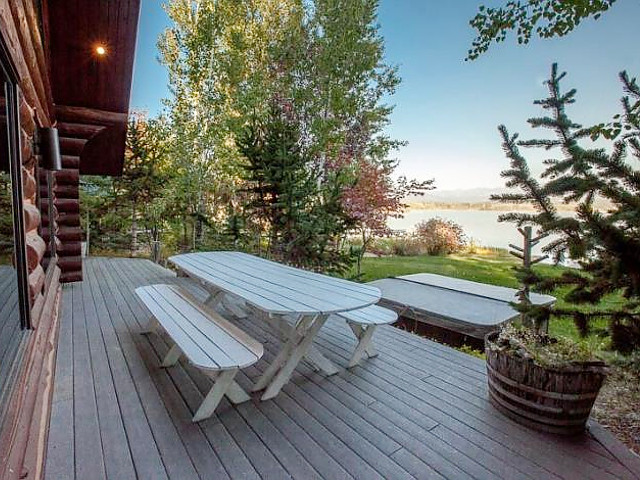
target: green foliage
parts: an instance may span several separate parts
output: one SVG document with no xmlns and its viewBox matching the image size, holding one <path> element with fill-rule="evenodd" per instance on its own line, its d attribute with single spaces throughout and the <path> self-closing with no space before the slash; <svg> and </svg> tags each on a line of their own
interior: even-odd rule
<svg viewBox="0 0 640 480">
<path fill-rule="evenodd" d="M 388 156 L 400 143 L 384 134 L 393 107 L 383 102 L 393 93 L 400 80 L 395 69 L 384 61 L 384 47 L 376 16 L 378 1 L 372 0 L 172 0 L 165 7 L 173 24 L 158 41 L 161 59 L 169 71 L 172 98 L 167 101 L 172 132 L 173 196 L 170 202 L 183 226 L 182 249 L 205 248 L 205 231 L 237 248 L 252 250 L 273 249 L 276 242 L 287 256 L 302 260 L 303 252 L 293 253 L 302 245 L 318 247 L 305 252 L 311 265 L 319 265 L 319 258 L 336 256 L 347 229 L 362 226 L 398 213 L 401 207 L 390 178 L 396 164 Z M 299 168 L 289 168 L 301 185 L 280 197 L 292 205 L 304 200 L 293 197 L 306 179 L 314 178 L 314 199 L 295 221 L 291 215 L 273 218 L 277 208 L 257 214 L 256 197 L 265 205 L 266 197 L 245 184 L 260 179 L 247 177 L 243 164 L 246 131 L 252 122 L 265 136 L 273 107 L 296 129 L 296 145 L 287 147 L 291 160 L 300 157 Z M 363 184 L 367 172 L 376 172 L 376 198 L 358 202 L 360 217 L 349 210 L 350 200 L 372 190 Z M 282 223 L 300 226 L 295 240 L 282 238 Z"/>
<path fill-rule="evenodd" d="M 4 257 L 13 251 L 13 207 L 11 184 L 11 179 L 8 173 L 0 172 L 0 257 L 0 261 L 4 261 Z"/>
<path fill-rule="evenodd" d="M 581 270 L 568 270 L 558 277 L 546 277 L 531 271 L 521 271 L 521 279 L 543 292 L 562 286 L 568 287 L 565 297 L 567 302 L 580 305 L 597 305 L 607 296 L 621 291 L 624 301 L 611 308 L 587 312 L 573 308 L 557 308 L 547 313 L 573 316 L 582 332 L 588 332 L 588 322 L 596 318 L 608 317 L 613 347 L 626 352 L 640 347 L 640 178 L 636 163 L 640 159 L 638 118 L 628 106 L 637 106 L 640 92 L 634 80 L 624 85 L 629 96 L 622 101 L 626 111 L 621 116 L 624 134 L 610 144 L 610 150 L 582 147 L 583 140 L 593 134 L 594 129 L 585 129 L 569 119 L 565 108 L 575 101 L 576 90 L 561 92 L 560 83 L 566 74 L 559 74 L 554 64 L 548 85 L 550 97 L 534 102 L 549 112 L 549 116 L 528 120 L 532 127 L 550 129 L 556 138 L 517 141 L 517 135 L 511 136 L 504 126 L 500 127 L 504 150 L 511 163 L 511 168 L 503 172 L 508 186 L 517 188 L 517 192 L 493 197 L 498 201 L 532 203 L 536 209 L 536 213 L 512 213 L 500 216 L 501 221 L 511 221 L 520 226 L 527 224 L 537 226 L 541 234 L 552 233 L 558 237 L 543 249 L 559 260 L 567 254 L 580 263 Z M 560 151 L 561 158 L 545 160 L 545 169 L 539 180 L 532 175 L 527 161 L 520 153 L 519 146 Z M 559 215 L 555 206 L 556 202 L 577 202 L 576 216 L 567 218 Z M 596 199 L 605 199 L 611 206 L 606 212 L 595 208 Z M 530 313 L 538 316 L 546 314 L 540 308 Z"/>
<path fill-rule="evenodd" d="M 477 14 L 469 23 L 477 32 L 477 36 L 474 40 L 467 56 L 467 60 L 474 60 L 489 49 L 492 42 L 504 42 L 509 31 L 515 31 L 518 44 L 528 44 L 534 34 L 542 38 L 560 37 L 569 33 L 580 24 L 583 19 L 590 18 L 597 19 L 613 5 L 616 0 L 526 0 L 522 1 L 509 1 L 502 7 L 493 7 L 480 6 Z"/>
<path fill-rule="evenodd" d="M 486 357 L 485 353 L 477 350 L 470 346 L 465 344 L 461 345 L 463 346 L 457 347 L 455 349 L 461 352 L 475 357 L 484 360 Z"/>
<path fill-rule="evenodd" d="M 135 255 L 139 250 L 150 249 L 152 240 L 158 241 L 167 224 L 164 214 L 166 210 L 167 184 L 173 176 L 168 167 L 168 127 L 163 118 L 149 119 L 140 114 L 133 114 L 129 120 L 123 174 L 119 177 L 105 177 L 83 176 L 81 183 L 81 211 L 83 224 L 89 231 L 91 249 L 112 251 L 117 250 L 128 250 L 130 255 Z"/>
<path fill-rule="evenodd" d="M 255 123 L 245 130 L 245 134 L 238 139 L 239 150 L 247 159 L 242 178 L 248 183 L 245 191 L 249 197 L 244 210 L 251 220 L 267 233 L 267 253 L 273 257 L 295 265 L 331 271 L 342 271 L 348 266 L 348 257 L 332 240 L 341 234 L 349 227 L 347 218 L 337 203 L 339 198 L 322 197 L 318 182 L 318 176 L 300 150 L 300 135 L 295 124 L 286 118 L 281 110 L 274 108 L 265 124 Z"/>
</svg>

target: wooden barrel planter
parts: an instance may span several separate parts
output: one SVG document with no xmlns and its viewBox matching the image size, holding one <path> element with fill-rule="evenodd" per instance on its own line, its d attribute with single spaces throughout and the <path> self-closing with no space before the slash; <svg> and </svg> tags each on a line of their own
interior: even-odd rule
<svg viewBox="0 0 640 480">
<path fill-rule="evenodd" d="M 486 360 L 490 401 L 497 409 L 516 422 L 541 431 L 565 435 L 575 435 L 583 432 L 598 393 L 606 376 L 606 365 L 602 362 L 591 362 L 577 363 L 561 368 L 547 368 L 537 365 L 531 360 L 526 360 L 513 355 L 509 352 L 499 351 L 489 348 L 489 342 L 493 342 L 499 335 L 496 331 L 485 336 Z"/>
</svg>

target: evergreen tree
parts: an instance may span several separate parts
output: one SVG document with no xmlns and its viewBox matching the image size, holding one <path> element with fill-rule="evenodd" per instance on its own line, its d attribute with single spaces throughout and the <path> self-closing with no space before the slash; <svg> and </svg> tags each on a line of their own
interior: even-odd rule
<svg viewBox="0 0 640 480">
<path fill-rule="evenodd" d="M 542 321 L 552 313 L 573 315 L 581 332 L 588 331 L 590 320 L 599 317 L 608 317 L 613 347 L 624 352 L 640 347 L 640 174 L 637 163 L 640 159 L 640 90 L 635 80 L 621 74 L 627 96 L 622 101 L 624 111 L 613 123 L 592 128 L 583 128 L 568 117 L 566 107 L 575 102 L 576 90 L 561 91 L 560 84 L 566 73 L 559 74 L 555 63 L 548 81 L 549 97 L 535 102 L 550 115 L 528 120 L 531 127 L 551 130 L 555 138 L 518 141 L 518 135 L 510 135 L 504 126 L 499 127 L 505 153 L 511 161 L 511 168 L 503 172 L 508 187 L 515 187 L 520 191 L 493 197 L 499 201 L 534 204 L 536 213 L 512 213 L 500 216 L 500 220 L 539 226 L 540 232 L 558 235 L 545 249 L 559 260 L 566 253 L 582 267 L 568 271 L 558 278 L 543 278 L 531 270 L 521 272 L 523 281 L 545 292 L 563 284 L 570 287 L 565 300 L 580 305 L 594 305 L 596 310 L 523 307 L 534 320 Z M 520 146 L 561 152 L 561 158 L 547 160 L 540 180 L 532 175 L 527 161 L 520 152 Z M 597 306 L 604 296 L 621 291 L 625 301 L 608 311 Z M 612 140 L 610 152 L 603 148 L 585 148 L 584 141 L 601 136 Z M 567 218 L 558 215 L 555 202 L 576 203 L 576 216 Z"/>
<path fill-rule="evenodd" d="M 333 270 L 342 268 L 342 255 L 332 240 L 347 228 L 341 221 L 346 219 L 339 205 L 339 199 L 318 187 L 318 176 L 309 165 L 300 148 L 300 133 L 295 125 L 276 105 L 265 122 L 254 121 L 238 139 L 238 148 L 245 158 L 243 178 L 247 183 L 246 192 L 250 195 L 246 210 L 268 235 L 268 253 L 273 257 L 300 266 Z"/>
</svg>

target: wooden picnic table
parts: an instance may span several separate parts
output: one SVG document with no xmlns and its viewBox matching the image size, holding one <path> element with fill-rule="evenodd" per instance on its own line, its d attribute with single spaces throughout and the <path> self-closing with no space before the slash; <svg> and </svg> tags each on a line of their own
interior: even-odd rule
<svg viewBox="0 0 640 480">
<path fill-rule="evenodd" d="M 288 380 L 296 366 L 304 357 L 318 369 L 329 375 L 337 373 L 338 369 L 312 345 L 314 337 L 331 314 L 358 309 L 375 303 L 381 298 L 381 290 L 374 286 L 361 284 L 288 266 L 240 252 L 216 251 L 182 254 L 170 257 L 169 261 L 188 276 L 199 281 L 210 294 L 205 303 L 214 307 L 223 301 L 223 306 L 242 316 L 243 312 L 237 310 L 233 303 L 224 303 L 227 295 L 245 302 L 253 312 L 252 316 L 268 322 L 276 327 L 283 336 L 282 349 L 255 384 L 254 391 L 265 389 L 261 400 L 273 399 Z M 294 320 L 291 326 L 287 319 Z"/>
</svg>

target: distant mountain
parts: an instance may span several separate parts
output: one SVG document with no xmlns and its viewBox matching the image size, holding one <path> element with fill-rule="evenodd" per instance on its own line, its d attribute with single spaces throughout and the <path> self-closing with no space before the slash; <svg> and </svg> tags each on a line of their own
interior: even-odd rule
<svg viewBox="0 0 640 480">
<path fill-rule="evenodd" d="M 508 190 L 503 187 L 490 188 L 480 187 L 481 188 L 448 190 L 441 190 L 437 189 L 432 191 L 427 192 L 424 196 L 413 195 L 406 198 L 407 203 L 477 203 L 488 202 L 492 194 L 499 194 L 504 193 Z"/>
</svg>

